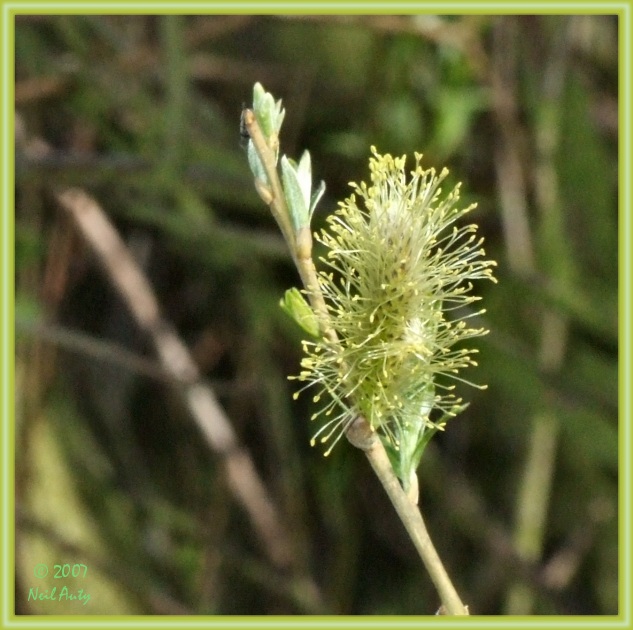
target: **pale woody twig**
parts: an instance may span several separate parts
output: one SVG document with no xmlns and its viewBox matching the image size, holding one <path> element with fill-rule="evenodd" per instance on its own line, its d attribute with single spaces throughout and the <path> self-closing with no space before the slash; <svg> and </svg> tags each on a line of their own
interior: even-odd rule
<svg viewBox="0 0 633 630">
<path fill-rule="evenodd" d="M 394 506 L 437 589 L 448 615 L 469 615 L 468 609 L 461 601 L 433 545 L 420 512 L 416 505 L 410 500 L 397 479 L 382 443 L 367 421 L 359 416 L 345 433 L 349 441 L 364 452 Z M 269 206 L 283 233 L 313 308 L 319 320 L 323 334 L 333 342 L 337 342 L 336 334 L 329 322 L 329 314 L 318 281 L 311 255 L 312 243 L 308 228 L 295 235 L 290 225 L 283 190 L 277 173 L 275 155 L 265 140 L 255 116 L 251 110 L 245 110 L 244 122 L 268 177 L 270 187 L 262 186 L 262 182 L 257 182 L 256 186 L 261 197 Z"/>
</svg>

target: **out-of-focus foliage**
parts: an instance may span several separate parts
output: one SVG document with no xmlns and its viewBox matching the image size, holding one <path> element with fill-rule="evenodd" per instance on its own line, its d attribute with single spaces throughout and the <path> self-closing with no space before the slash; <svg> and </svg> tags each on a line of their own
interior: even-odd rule
<svg viewBox="0 0 633 630">
<path fill-rule="evenodd" d="M 481 341 L 477 381 L 490 384 L 487 391 L 467 395 L 472 405 L 427 449 L 420 469 L 422 509 L 439 552 L 462 597 L 474 613 L 609 614 L 617 613 L 617 426 L 618 413 L 617 224 L 617 20 L 608 16 L 283 16 L 20 16 L 16 22 L 16 257 L 17 611 L 22 613 L 267 614 L 433 614 L 439 599 L 397 518 L 362 455 L 343 442 L 326 461 L 310 444 L 310 399 L 295 402 L 286 375 L 298 372 L 301 331 L 279 308 L 280 297 L 299 280 L 272 219 L 255 192 L 239 133 L 240 112 L 257 80 L 284 102 L 286 116 L 281 136 L 282 152 L 297 159 L 308 148 L 315 180 L 328 186 L 314 220 L 316 228 L 349 192 L 348 181 L 365 179 L 370 145 L 394 154 L 424 152 L 424 165 L 451 168 L 449 185 L 461 179 L 463 203 L 480 203 L 472 216 L 485 236 L 487 253 L 498 261 L 498 285 L 481 284 L 490 335 Z M 53 193 L 70 185 L 86 188 L 109 214 L 147 274 L 167 317 L 191 350 L 255 462 L 291 537 L 294 564 L 318 586 L 316 596 L 306 599 L 261 551 L 249 519 L 233 498 L 222 469 L 166 380 L 151 372 L 156 360 L 127 310 L 55 204 Z M 80 609 L 27 600 L 35 563 L 84 562 L 92 571 L 80 586 L 94 592 L 91 603 Z M 525 538 L 525 524 L 544 509 L 543 527 Z M 96 341 L 110 343 L 109 359 L 92 351 Z M 55 487 L 66 500 L 44 501 Z M 142 372 L 130 353 L 146 358 Z M 525 478 L 532 465 L 542 476 Z"/>
</svg>

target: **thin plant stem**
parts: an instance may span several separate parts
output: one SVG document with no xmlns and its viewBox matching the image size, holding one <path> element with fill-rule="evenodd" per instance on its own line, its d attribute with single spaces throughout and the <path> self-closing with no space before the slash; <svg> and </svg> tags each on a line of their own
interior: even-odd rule
<svg viewBox="0 0 633 630">
<path fill-rule="evenodd" d="M 276 157 L 273 151 L 269 147 L 252 110 L 248 109 L 243 113 L 244 121 L 251 139 L 261 160 L 269 179 L 270 186 L 258 179 L 255 183 L 256 188 L 262 199 L 270 208 L 273 216 L 276 220 L 294 258 L 295 254 L 295 243 L 294 232 L 290 220 L 281 183 L 277 175 L 276 166 Z"/>
<path fill-rule="evenodd" d="M 558 181 L 554 164 L 560 139 L 560 106 L 569 56 L 569 31 L 571 22 L 567 21 L 566 28 L 560 29 L 557 50 L 543 71 L 542 85 L 543 101 L 538 112 L 535 128 L 537 159 L 535 170 L 535 204 L 540 212 L 539 239 L 543 265 L 549 276 L 557 279 L 557 286 L 572 286 L 573 279 L 572 258 L 568 251 Z M 501 153 L 496 161 L 510 267 L 518 276 L 529 277 L 536 273 L 536 257 L 527 219 L 527 185 L 520 168 L 507 168 L 519 164 L 517 142 L 517 107 L 512 99 L 515 70 L 510 52 L 515 40 L 516 21 L 500 22 L 494 36 L 496 43 L 494 85 L 497 96 L 497 117 L 501 132 Z M 560 432 L 560 420 L 546 395 L 544 404 L 533 416 L 526 458 L 517 495 L 514 540 L 517 553 L 525 561 L 537 563 L 542 556 Z M 555 374 L 563 365 L 569 327 L 566 316 L 546 307 L 541 314 L 542 319 L 539 364 L 545 374 Z M 506 613 L 513 615 L 531 615 L 537 598 L 533 587 L 524 581 L 517 581 L 509 586 L 505 606 Z"/>
<path fill-rule="evenodd" d="M 358 416 L 345 432 L 349 442 L 363 451 L 386 492 L 424 564 L 440 596 L 443 613 L 449 615 L 469 615 L 468 609 L 462 602 L 433 544 L 419 509 L 405 493 L 394 471 L 382 442 L 365 418 Z M 257 190 L 277 221 L 287 242 L 312 306 L 317 316 L 323 335 L 334 343 L 338 342 L 319 283 L 312 256 L 312 239 L 309 228 L 303 228 L 296 235 L 291 226 L 282 187 L 277 172 L 275 155 L 265 139 L 252 110 L 245 110 L 244 121 L 251 139 L 265 170 L 269 186 L 260 181 L 256 182 Z"/>
<path fill-rule="evenodd" d="M 363 450 L 407 531 L 438 592 L 446 615 L 469 615 L 468 609 L 462 602 L 433 544 L 420 511 L 404 491 L 395 473 L 382 443 L 365 419 L 358 417 L 347 431 L 347 439 L 355 446 Z"/>
</svg>

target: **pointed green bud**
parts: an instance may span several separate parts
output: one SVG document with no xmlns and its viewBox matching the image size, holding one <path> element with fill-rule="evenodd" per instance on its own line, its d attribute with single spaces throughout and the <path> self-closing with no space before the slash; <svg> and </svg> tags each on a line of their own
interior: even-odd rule
<svg viewBox="0 0 633 630">
<path fill-rule="evenodd" d="M 314 337 L 319 337 L 319 323 L 311 307 L 304 298 L 299 290 L 295 288 L 291 288 L 286 291 L 283 298 L 280 301 L 280 306 L 302 329 Z"/>
<path fill-rule="evenodd" d="M 298 164 L 285 156 L 282 156 L 281 163 L 283 187 L 291 219 L 296 232 L 310 226 L 310 220 L 313 212 L 325 189 L 325 185 L 322 181 L 317 190 L 312 194 L 311 158 L 308 150 L 304 152 Z"/>
<path fill-rule="evenodd" d="M 256 150 L 252 141 L 248 141 L 247 154 L 250 169 L 255 178 L 260 180 L 269 185 L 269 181 L 263 164 Z"/>
<path fill-rule="evenodd" d="M 302 228 L 309 225 L 309 211 L 310 183 L 308 179 L 307 199 L 306 203 L 305 184 L 305 177 L 299 173 L 296 163 L 289 159 L 284 155 L 281 159 L 281 166 L 283 187 L 290 216 L 296 233 Z"/>
<path fill-rule="evenodd" d="M 264 90 L 263 86 L 258 82 L 254 85 L 253 92 L 253 109 L 263 134 L 269 141 L 273 137 L 277 143 L 278 135 L 285 115 L 285 111 L 282 107 L 282 100 L 275 101 L 272 95 Z"/>
<path fill-rule="evenodd" d="M 309 214 L 310 219 L 311 219 L 317 204 L 320 200 L 326 189 L 325 182 L 321 181 L 317 189 L 313 193 L 310 201 Z"/>
</svg>

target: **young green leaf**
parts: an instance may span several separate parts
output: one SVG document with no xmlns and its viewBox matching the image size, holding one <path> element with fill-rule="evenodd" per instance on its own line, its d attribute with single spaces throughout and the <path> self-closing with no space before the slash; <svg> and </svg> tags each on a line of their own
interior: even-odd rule
<svg viewBox="0 0 633 630">
<path fill-rule="evenodd" d="M 310 306 L 304 298 L 299 290 L 295 288 L 287 289 L 280 303 L 281 308 L 306 332 L 315 338 L 319 336 L 319 324 L 316 316 Z"/>
</svg>

